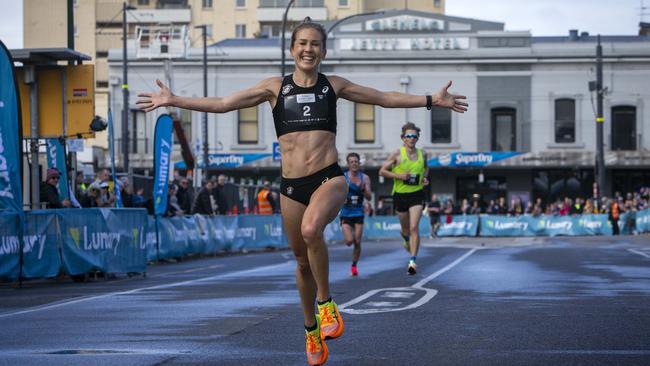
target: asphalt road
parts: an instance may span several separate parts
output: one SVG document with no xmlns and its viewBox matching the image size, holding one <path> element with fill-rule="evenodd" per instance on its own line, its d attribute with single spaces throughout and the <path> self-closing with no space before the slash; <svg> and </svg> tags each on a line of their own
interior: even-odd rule
<svg viewBox="0 0 650 366">
<path fill-rule="evenodd" d="M 334 299 L 341 305 L 347 330 L 341 338 L 329 341 L 330 357 L 327 365 L 650 365 L 650 236 L 630 237 L 425 239 L 418 260 L 418 275 L 406 275 L 407 254 L 397 241 L 365 241 L 359 269 L 360 277 L 349 277 L 351 249 L 339 244 L 330 245 L 331 279 Z M 68 279 L 29 281 L 18 291 L 6 283 L 0 285 L 0 365 L 305 365 L 303 326 L 294 279 L 294 264 L 289 250 L 243 255 L 190 259 L 179 263 L 151 265 L 146 278 L 121 276 L 75 284 Z"/>
</svg>

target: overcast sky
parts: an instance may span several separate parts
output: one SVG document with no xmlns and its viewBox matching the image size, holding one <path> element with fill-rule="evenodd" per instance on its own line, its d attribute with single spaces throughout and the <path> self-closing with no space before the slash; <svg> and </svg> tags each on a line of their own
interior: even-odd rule
<svg viewBox="0 0 650 366">
<path fill-rule="evenodd" d="M 501 22 L 505 23 L 506 30 L 530 30 L 534 36 L 567 35 L 569 29 L 577 29 L 581 32 L 586 30 L 592 34 L 615 35 L 633 35 L 638 34 L 642 0 L 488 0 L 446 0 L 446 11 L 447 15 Z M 22 48 L 22 6 L 23 0 L 0 0 L 0 5 L 2 9 L 0 13 L 0 39 L 10 48 Z M 643 21 L 650 22 L 650 0 L 645 0 L 646 14 Z M 231 0 L 216 0 L 220 1 L 233 1 Z"/>
</svg>

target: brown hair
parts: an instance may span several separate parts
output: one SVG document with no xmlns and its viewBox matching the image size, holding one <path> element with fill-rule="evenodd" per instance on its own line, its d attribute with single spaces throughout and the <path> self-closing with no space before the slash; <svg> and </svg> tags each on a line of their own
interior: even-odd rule
<svg viewBox="0 0 650 366">
<path fill-rule="evenodd" d="M 346 157 L 346 162 L 348 161 L 350 157 L 356 157 L 360 162 L 360 157 L 358 153 L 354 152 L 349 153 Z"/>
<path fill-rule="evenodd" d="M 325 51 L 326 48 L 327 34 L 323 26 L 318 23 L 312 22 L 310 17 L 306 17 L 300 24 L 293 29 L 291 37 L 291 41 L 290 48 L 293 48 L 296 38 L 296 34 L 301 30 L 310 28 L 320 32 L 322 40 L 322 47 Z"/>
<path fill-rule="evenodd" d="M 415 125 L 415 124 L 411 122 L 408 122 L 402 126 L 401 131 L 401 137 L 405 137 L 404 136 L 407 130 L 415 130 L 419 136 L 420 134 L 420 128 Z"/>
</svg>

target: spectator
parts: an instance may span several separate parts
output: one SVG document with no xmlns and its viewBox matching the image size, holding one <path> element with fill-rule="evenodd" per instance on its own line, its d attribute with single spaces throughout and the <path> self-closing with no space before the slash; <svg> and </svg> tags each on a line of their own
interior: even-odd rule
<svg viewBox="0 0 650 366">
<path fill-rule="evenodd" d="M 176 196 L 177 190 L 177 186 L 174 184 L 168 184 L 168 194 L 167 205 L 166 210 L 164 216 L 170 217 L 175 216 L 183 216 L 184 212 L 178 204 L 178 200 Z"/>
<path fill-rule="evenodd" d="M 98 203 L 98 207 L 103 208 L 114 207 L 115 197 L 113 193 L 110 189 L 110 185 L 107 181 L 103 181 L 98 185 L 100 190 Z"/>
<path fill-rule="evenodd" d="M 441 205 L 435 192 L 431 197 L 431 201 L 428 203 L 427 208 L 429 215 L 431 231 L 430 238 L 435 238 L 437 230 L 440 224 Z"/>
<path fill-rule="evenodd" d="M 186 213 L 190 213 L 191 211 L 193 199 L 193 190 L 191 186 L 188 178 L 184 177 L 179 177 L 179 186 L 176 195 L 180 209 Z"/>
<path fill-rule="evenodd" d="M 574 204 L 570 207 L 569 214 L 573 216 L 582 214 L 584 210 L 583 205 L 582 199 L 579 197 L 577 197 Z"/>
<path fill-rule="evenodd" d="M 80 202 L 83 208 L 94 208 L 99 207 L 100 201 L 100 189 L 98 185 L 91 184 L 86 191 L 82 198 Z"/>
<path fill-rule="evenodd" d="M 210 215 L 211 216 L 215 215 L 216 211 L 216 203 L 212 193 L 213 189 L 213 185 L 212 181 L 207 180 L 203 188 L 199 192 L 195 200 L 192 212 L 194 214 Z"/>
<path fill-rule="evenodd" d="M 47 209 L 65 208 L 69 208 L 71 205 L 70 200 L 67 199 L 61 200 L 59 194 L 58 189 L 58 185 L 60 177 L 59 171 L 55 168 L 48 168 L 46 176 L 46 180 L 40 184 L 40 199 L 41 203 L 45 203 Z"/>
<path fill-rule="evenodd" d="M 390 209 L 389 207 L 385 205 L 384 200 L 383 198 L 380 198 L 377 203 L 376 211 L 376 215 L 381 216 L 387 216 L 392 214 Z"/>
<path fill-rule="evenodd" d="M 616 198 L 612 198 L 611 202 L 610 211 L 608 216 L 609 220 L 611 223 L 613 231 L 613 235 L 619 235 L 619 227 L 618 223 L 620 216 L 620 210 L 618 202 Z"/>
<path fill-rule="evenodd" d="M 491 215 L 495 215 L 498 214 L 498 208 L 497 208 L 495 200 L 490 200 L 488 205 L 486 209 L 486 213 Z"/>
<path fill-rule="evenodd" d="M 131 207 L 135 207 L 133 198 L 134 196 L 132 188 L 128 181 L 128 177 L 120 177 L 119 182 L 120 196 L 122 201 L 123 207 L 127 208 Z"/>
<path fill-rule="evenodd" d="M 502 215 L 507 215 L 508 211 L 507 203 L 505 197 L 501 196 L 502 197 L 499 197 L 497 205 L 497 214 Z"/>
<path fill-rule="evenodd" d="M 369 217 L 374 216 L 374 210 L 370 202 L 366 201 L 364 204 L 364 215 L 368 216 Z"/>
<path fill-rule="evenodd" d="M 272 215 L 275 211 L 275 206 L 277 206 L 277 202 L 278 198 L 275 193 L 270 190 L 271 185 L 269 181 L 264 181 L 263 186 L 258 193 L 257 198 L 258 210 L 258 214 L 263 215 Z"/>
<path fill-rule="evenodd" d="M 591 199 L 587 199 L 585 202 L 582 212 L 583 215 L 589 215 L 594 213 L 594 209 L 593 202 Z"/>
</svg>

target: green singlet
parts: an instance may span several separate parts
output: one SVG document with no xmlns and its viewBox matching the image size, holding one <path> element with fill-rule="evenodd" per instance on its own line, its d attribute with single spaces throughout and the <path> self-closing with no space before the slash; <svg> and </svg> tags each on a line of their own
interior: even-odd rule
<svg viewBox="0 0 650 366">
<path fill-rule="evenodd" d="M 393 173 L 399 174 L 407 172 L 411 174 L 411 179 L 404 181 L 394 178 L 393 193 L 409 193 L 416 192 L 423 189 L 424 185 L 423 182 L 425 170 L 425 164 L 422 150 L 416 148 L 418 155 L 418 159 L 414 161 L 410 160 L 405 147 L 403 145 L 400 149 L 401 157 L 401 161 L 399 165 L 395 166 L 392 170 Z"/>
</svg>

